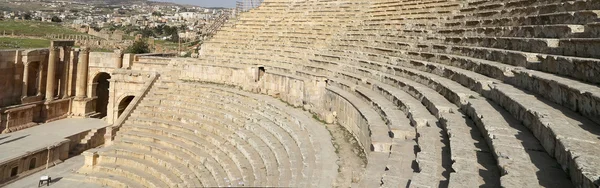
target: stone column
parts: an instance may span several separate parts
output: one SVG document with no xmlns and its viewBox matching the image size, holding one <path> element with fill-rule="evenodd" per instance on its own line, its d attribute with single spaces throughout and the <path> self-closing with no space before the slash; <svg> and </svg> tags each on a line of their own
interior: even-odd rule
<svg viewBox="0 0 600 188">
<path fill-rule="evenodd" d="M 61 76 L 62 74 L 61 81 L 60 90 L 61 94 L 61 98 L 64 98 L 62 99 L 69 97 L 68 87 L 67 86 L 70 75 L 69 74 L 69 64 L 71 48 L 70 46 L 67 46 L 63 47 L 63 65 L 61 71 Z"/>
<path fill-rule="evenodd" d="M 116 50 L 114 50 L 115 62 L 115 68 L 119 69 L 122 68 L 123 64 L 123 54 L 122 50 L 118 49 Z"/>
<path fill-rule="evenodd" d="M 80 53 L 79 62 L 77 68 L 77 78 L 76 85 L 77 83 L 76 92 L 76 99 L 79 100 L 86 98 L 87 92 L 86 94 L 87 79 L 89 59 L 89 53 L 90 49 L 87 47 L 82 47 Z"/>
<path fill-rule="evenodd" d="M 37 83 L 39 83 L 38 87 L 37 88 L 37 92 L 36 96 L 41 96 L 42 94 L 43 86 L 42 88 L 44 77 L 44 67 L 47 62 L 46 58 L 44 57 L 42 57 L 40 63 L 39 61 L 38 74 L 38 79 Z M 45 55 L 46 54 L 42 55 L 45 56 Z"/>
<path fill-rule="evenodd" d="M 29 75 L 29 63 L 24 63 L 23 81 L 22 94 L 22 99 L 27 97 L 28 93 L 28 87 L 29 79 L 28 81 Z"/>
<path fill-rule="evenodd" d="M 59 49 L 58 47 L 54 46 L 53 45 L 50 49 L 48 64 L 46 92 L 46 96 L 45 97 L 47 102 L 53 101 L 55 95 L 56 81 L 56 72 L 57 60 Z"/>
<path fill-rule="evenodd" d="M 67 94 L 70 96 L 75 96 L 75 92 L 73 91 L 75 87 L 74 82 L 74 74 L 72 74 L 78 70 L 75 69 L 75 65 L 77 60 L 76 54 L 77 56 L 79 51 L 78 49 L 72 49 L 71 47 L 69 58 L 69 63 L 68 61 L 69 66 L 68 71 L 68 77 Z"/>
</svg>

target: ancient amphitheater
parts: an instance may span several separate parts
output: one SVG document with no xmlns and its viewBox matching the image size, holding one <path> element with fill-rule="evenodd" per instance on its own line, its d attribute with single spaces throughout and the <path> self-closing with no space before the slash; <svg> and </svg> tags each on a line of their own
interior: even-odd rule
<svg viewBox="0 0 600 188">
<path fill-rule="evenodd" d="M 85 165 L 67 178 L 93 185 L 116 187 L 209 187 L 221 186 L 333 187 L 600 187 L 600 35 L 600 0 L 266 0 L 261 6 L 241 15 L 236 21 L 227 24 L 202 47 L 199 59 L 169 57 L 163 54 L 89 53 L 86 48 L 71 50 L 67 42 L 56 41 L 63 51 L 56 48 L 25 51 L 4 51 L 2 58 L 16 65 L 0 66 L 17 73 L 2 78 L 8 84 L 16 81 L 15 98 L 3 91 L 4 102 L 3 125 L 30 129 L 29 112 L 21 116 L 12 113 L 30 109 L 22 106 L 45 96 L 56 96 L 67 102 L 51 110 L 52 102 L 38 103 L 43 112 L 62 112 L 54 118 L 105 117 L 108 126 L 86 132 L 77 153 L 98 145 L 102 147 L 84 151 Z M 49 58 L 48 75 L 56 74 L 61 80 L 58 88 L 49 76 L 47 88 L 27 86 L 28 73 L 26 56 L 39 58 L 41 71 Z M 54 59 L 64 62 L 66 73 L 57 74 L 53 65 Z M 98 88 L 110 84 L 107 93 Z M 56 52 L 70 52 L 57 58 Z"/>
</svg>

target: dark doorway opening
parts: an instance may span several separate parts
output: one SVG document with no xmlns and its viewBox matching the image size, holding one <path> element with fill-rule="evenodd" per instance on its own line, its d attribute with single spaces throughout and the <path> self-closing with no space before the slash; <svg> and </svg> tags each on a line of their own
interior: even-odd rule
<svg viewBox="0 0 600 188">
<path fill-rule="evenodd" d="M 30 161 L 29 166 L 29 170 L 32 170 L 36 168 L 36 164 L 37 160 L 36 158 L 32 158 Z"/>
<path fill-rule="evenodd" d="M 93 79 L 94 83 L 93 84 L 95 88 L 95 93 L 97 97 L 95 107 L 96 107 L 96 111 L 99 115 L 98 114 L 98 118 L 102 118 L 106 117 L 108 112 L 107 111 L 109 95 L 109 90 L 110 84 L 109 80 L 111 77 L 108 73 L 102 72 L 101 72 Z"/>
<path fill-rule="evenodd" d="M 263 76 L 264 76 L 265 72 L 265 68 L 263 67 L 258 67 L 258 77 L 257 81 L 260 81 Z"/>
<path fill-rule="evenodd" d="M 16 166 L 12 168 L 11 171 L 10 177 L 15 177 L 18 173 L 18 166 Z"/>
<path fill-rule="evenodd" d="M 128 96 L 124 98 L 123 98 L 119 104 L 118 107 L 118 117 L 122 116 L 121 115 L 132 101 L 134 98 L 134 96 Z"/>
</svg>

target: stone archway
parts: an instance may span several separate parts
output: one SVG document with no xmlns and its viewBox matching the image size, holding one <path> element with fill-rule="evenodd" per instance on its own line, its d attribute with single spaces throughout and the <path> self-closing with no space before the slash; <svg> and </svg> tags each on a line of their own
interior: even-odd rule
<svg viewBox="0 0 600 188">
<path fill-rule="evenodd" d="M 118 115 L 117 117 L 118 119 L 125 110 L 128 106 L 133 100 L 136 97 L 131 95 L 124 97 L 119 103 L 117 107 L 118 107 Z"/>
<path fill-rule="evenodd" d="M 109 79 L 111 78 L 110 74 L 109 74 L 105 72 L 100 72 L 94 77 L 92 86 L 93 88 L 94 93 L 93 93 L 95 97 L 97 97 L 95 100 L 95 110 L 97 114 L 98 112 L 98 118 L 103 118 L 107 116 L 107 112 L 109 99 L 109 91 L 110 83 Z"/>
</svg>

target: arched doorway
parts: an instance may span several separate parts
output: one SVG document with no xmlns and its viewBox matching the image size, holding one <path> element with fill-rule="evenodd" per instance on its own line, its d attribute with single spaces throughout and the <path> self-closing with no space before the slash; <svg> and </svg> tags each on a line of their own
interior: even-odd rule
<svg viewBox="0 0 600 188">
<path fill-rule="evenodd" d="M 99 115 L 98 114 L 98 118 L 103 118 L 107 116 L 107 111 L 109 95 L 109 90 L 110 84 L 109 80 L 111 77 L 108 73 L 102 72 L 97 74 L 95 78 L 92 80 L 94 81 L 93 86 L 95 91 L 96 99 L 95 107 L 96 111 Z"/>
<path fill-rule="evenodd" d="M 37 167 L 36 164 L 37 160 L 35 157 L 31 159 L 29 165 L 29 170 L 32 170 L 36 168 Z"/>
<path fill-rule="evenodd" d="M 134 98 L 134 96 L 126 96 L 128 97 L 123 98 L 119 104 L 118 107 L 118 117 L 116 118 L 119 118 L 124 111 L 132 101 Z"/>
</svg>

